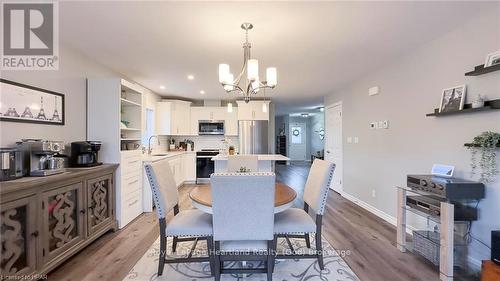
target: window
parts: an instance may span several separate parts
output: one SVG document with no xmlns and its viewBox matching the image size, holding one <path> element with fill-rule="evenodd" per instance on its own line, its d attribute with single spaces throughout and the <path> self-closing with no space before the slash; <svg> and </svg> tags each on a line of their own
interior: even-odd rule
<svg viewBox="0 0 500 281">
<path fill-rule="evenodd" d="M 147 149 L 149 139 L 153 134 L 154 136 L 154 110 L 152 109 L 148 109 L 148 107 L 145 111 L 145 126 L 144 133 L 142 139 L 142 145 L 146 147 Z"/>
</svg>

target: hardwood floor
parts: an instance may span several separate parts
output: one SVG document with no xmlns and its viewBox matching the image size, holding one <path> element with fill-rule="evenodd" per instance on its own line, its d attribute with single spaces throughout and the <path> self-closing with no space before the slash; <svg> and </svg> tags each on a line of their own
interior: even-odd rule
<svg viewBox="0 0 500 281">
<path fill-rule="evenodd" d="M 414 255 L 399 252 L 395 246 L 396 231 L 395 227 L 342 197 L 334 192 L 330 192 L 327 205 L 327 210 L 324 218 L 323 233 L 324 237 L 339 251 L 351 251 L 344 258 L 349 265 L 362 281 L 420 280 L 425 281 L 439 280 L 437 270 L 429 263 Z M 159 232 L 156 215 L 152 213 L 142 215 L 125 228 L 114 233 L 108 233 L 48 275 L 50 280 L 122 280 L 133 266 L 142 256 L 157 237 Z M 309 163 L 298 163 L 288 165 L 276 165 L 277 180 L 294 188 L 298 194 L 298 198 L 302 197 L 303 189 L 309 170 Z M 192 208 L 188 196 L 189 191 L 194 187 L 191 185 L 185 185 L 179 189 L 181 201 L 181 209 Z M 297 206 L 301 206 L 300 198 L 296 200 Z M 455 278 L 459 280 L 472 280 L 465 278 Z"/>
</svg>

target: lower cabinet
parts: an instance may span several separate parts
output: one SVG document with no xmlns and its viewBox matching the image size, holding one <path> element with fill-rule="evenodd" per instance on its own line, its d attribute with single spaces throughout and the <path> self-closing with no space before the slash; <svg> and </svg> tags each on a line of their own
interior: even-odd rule
<svg viewBox="0 0 500 281">
<path fill-rule="evenodd" d="M 84 240 L 85 236 L 84 227 L 84 223 L 85 211 L 83 193 L 84 183 L 80 182 L 42 193 L 41 200 L 42 205 L 41 226 L 41 233 L 40 238 L 42 253 L 42 260 L 43 264 L 48 264 L 55 258 L 73 247 Z"/>
<path fill-rule="evenodd" d="M 1 276 L 11 276 L 30 275 L 36 271 L 36 262 L 37 256 L 36 239 L 39 235 L 36 225 L 37 203 L 36 195 L 32 195 L 24 198 L 0 204 L 0 212 L 1 230 L 0 232 L 2 248 L 0 269 L 1 268 Z"/>
<path fill-rule="evenodd" d="M 1 258 L 0 273 L 4 278 L 17 280 L 22 276 L 28 276 L 32 274 L 45 274 L 89 244 L 107 231 L 116 229 L 117 225 L 114 212 L 114 187 L 113 183 L 115 164 L 98 175 L 90 174 L 74 178 L 66 176 L 63 180 L 27 189 L 20 188 L 19 192 L 11 191 L 7 194 L 1 194 L 0 215 Z"/>
<path fill-rule="evenodd" d="M 86 195 L 87 199 L 87 235 L 91 236 L 114 221 L 114 211 L 113 207 L 114 199 L 114 193 L 112 181 L 113 179 L 112 175 L 106 175 L 101 177 L 93 179 L 87 181 L 87 191 Z"/>
</svg>

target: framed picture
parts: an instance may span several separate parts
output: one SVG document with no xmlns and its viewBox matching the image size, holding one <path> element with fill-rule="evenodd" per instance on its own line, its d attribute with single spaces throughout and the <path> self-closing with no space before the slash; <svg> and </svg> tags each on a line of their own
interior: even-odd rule
<svg viewBox="0 0 500 281">
<path fill-rule="evenodd" d="M 446 112 L 462 110 L 464 104 L 466 92 L 466 85 L 461 85 L 452 88 L 444 89 L 442 94 L 439 112 Z"/>
<path fill-rule="evenodd" d="M 64 98 L 63 94 L 23 84 L 3 79 L 0 79 L 0 121 L 22 122 L 61 125 L 65 124 Z"/>
<path fill-rule="evenodd" d="M 498 51 L 493 53 L 492 53 L 487 56 L 484 67 L 488 67 L 500 64 L 500 51 Z"/>
</svg>

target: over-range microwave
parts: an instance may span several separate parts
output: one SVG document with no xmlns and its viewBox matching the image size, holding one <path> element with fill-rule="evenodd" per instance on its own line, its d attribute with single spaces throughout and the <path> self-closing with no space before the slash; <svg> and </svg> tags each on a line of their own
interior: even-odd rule
<svg viewBox="0 0 500 281">
<path fill-rule="evenodd" d="M 201 135 L 224 135 L 225 131 L 224 130 L 224 121 L 218 121 L 220 120 L 215 121 L 205 120 L 200 120 L 199 123 L 198 130 L 198 134 Z"/>
</svg>

